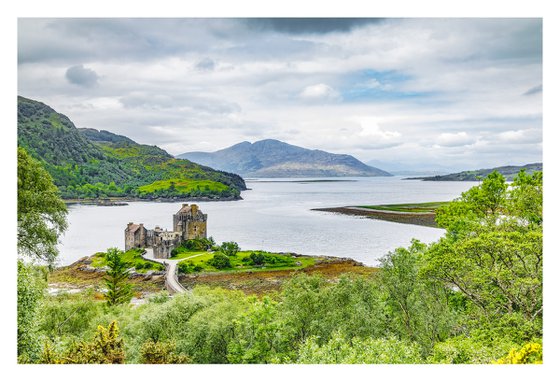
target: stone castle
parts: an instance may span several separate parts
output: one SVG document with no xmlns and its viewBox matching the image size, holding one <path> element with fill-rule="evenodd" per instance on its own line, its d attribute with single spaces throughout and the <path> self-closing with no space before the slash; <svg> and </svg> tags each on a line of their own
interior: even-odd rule
<svg viewBox="0 0 560 382">
<path fill-rule="evenodd" d="M 152 230 L 146 229 L 143 224 L 128 223 L 125 232 L 125 249 L 152 247 L 155 258 L 165 259 L 171 257 L 171 251 L 178 246 L 184 241 L 197 238 L 207 238 L 207 214 L 203 214 L 198 208 L 196 204 L 189 205 L 184 203 L 181 208 L 177 213 L 173 215 L 173 231 L 162 230 L 158 225 Z"/>
</svg>

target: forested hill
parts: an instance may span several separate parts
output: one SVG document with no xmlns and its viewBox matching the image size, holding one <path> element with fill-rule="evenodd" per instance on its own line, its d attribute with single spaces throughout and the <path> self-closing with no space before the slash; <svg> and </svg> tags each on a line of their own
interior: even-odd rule
<svg viewBox="0 0 560 382">
<path fill-rule="evenodd" d="M 244 180 L 238 175 L 216 170 L 185 160 L 175 158 L 159 147 L 139 144 L 126 137 L 103 130 L 87 129 L 77 129 L 69 118 L 57 112 L 43 103 L 22 97 L 18 97 L 18 145 L 26 149 L 32 156 L 40 161 L 51 175 L 65 198 L 85 197 L 90 198 L 117 196 L 148 198 L 170 197 L 213 199 L 239 199 L 240 191 L 247 189 Z"/>
<path fill-rule="evenodd" d="M 488 169 L 482 169 L 449 174 L 447 175 L 440 175 L 428 177 L 424 177 L 404 178 L 407 179 L 417 179 L 431 181 L 476 181 L 484 178 L 495 170 L 504 176 L 510 182 L 521 170 L 525 170 L 529 174 L 530 174 L 536 171 L 543 171 L 543 167 L 542 163 L 534 163 L 532 164 L 528 164 L 521 166 L 505 166 Z"/>
</svg>

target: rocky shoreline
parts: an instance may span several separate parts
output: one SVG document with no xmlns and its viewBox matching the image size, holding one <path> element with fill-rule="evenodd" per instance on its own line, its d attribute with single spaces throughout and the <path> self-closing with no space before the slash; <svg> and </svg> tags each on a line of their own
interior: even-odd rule
<svg viewBox="0 0 560 382">
<path fill-rule="evenodd" d="M 222 197 L 218 198 L 200 197 L 185 198 L 183 197 L 173 197 L 169 198 L 153 197 L 140 198 L 126 197 L 97 198 L 81 199 L 64 199 L 65 205 L 74 205 L 78 204 L 83 205 L 110 206 L 126 206 L 130 202 L 162 202 L 166 203 L 185 202 L 209 202 L 232 201 L 243 200 L 242 196 L 236 197 Z"/>
<path fill-rule="evenodd" d="M 413 213 L 379 210 L 361 208 L 357 207 L 347 206 L 345 207 L 321 208 L 311 209 L 314 211 L 319 211 L 336 213 L 346 215 L 363 217 L 405 224 L 410 224 L 423 226 L 437 228 L 437 224 L 435 221 L 435 213 Z"/>
</svg>

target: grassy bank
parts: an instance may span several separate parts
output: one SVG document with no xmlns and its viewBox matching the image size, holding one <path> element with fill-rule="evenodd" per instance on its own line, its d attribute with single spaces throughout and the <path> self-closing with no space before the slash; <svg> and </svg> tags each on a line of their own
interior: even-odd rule
<svg viewBox="0 0 560 382">
<path fill-rule="evenodd" d="M 417 203 L 397 204 L 377 205 L 373 205 L 357 206 L 360 208 L 365 208 L 374 210 L 385 211 L 389 211 L 411 213 L 435 213 L 435 210 L 450 203 L 451 202 L 428 202 L 424 203 Z"/>
<path fill-rule="evenodd" d="M 181 253 L 174 258 L 181 258 L 186 259 L 179 263 L 179 273 L 185 273 L 218 272 L 236 272 L 251 271 L 253 272 L 275 270 L 293 270 L 305 268 L 315 264 L 317 258 L 305 256 L 299 256 L 294 254 L 278 253 L 274 253 L 263 251 L 240 251 L 234 256 L 228 256 L 229 266 L 221 267 L 213 264 L 213 260 L 218 252 L 207 252 L 193 251 Z"/>
</svg>

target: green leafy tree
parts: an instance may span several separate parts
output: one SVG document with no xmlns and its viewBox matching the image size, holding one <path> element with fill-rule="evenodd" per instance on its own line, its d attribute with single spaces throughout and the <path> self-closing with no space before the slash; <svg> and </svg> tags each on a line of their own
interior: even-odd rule
<svg viewBox="0 0 560 382">
<path fill-rule="evenodd" d="M 216 253 L 207 263 L 217 269 L 222 269 L 231 268 L 231 264 L 230 259 L 229 257 L 221 253 Z"/>
<path fill-rule="evenodd" d="M 382 288 L 386 291 L 388 308 L 391 313 L 392 322 L 390 328 L 402 337 L 421 344 L 425 352 L 429 351 L 434 343 L 441 341 L 449 336 L 454 324 L 455 318 L 449 302 L 449 296 L 454 293 L 441 282 L 432 280 L 420 274 L 420 268 L 422 264 L 422 257 L 427 249 L 426 245 L 414 240 L 408 249 L 399 248 L 382 258 L 381 283 Z"/>
<path fill-rule="evenodd" d="M 232 363 L 271 363 L 281 359 L 288 349 L 289 344 L 286 337 L 282 335 L 284 327 L 282 322 L 278 319 L 277 302 L 267 296 L 260 299 L 252 296 L 249 301 L 250 307 L 235 321 L 235 331 L 236 335 L 229 344 L 228 355 L 228 361 Z"/>
<path fill-rule="evenodd" d="M 528 320 L 542 319 L 542 173 L 538 172 L 530 176 L 521 171 L 510 186 L 505 185 L 502 177 L 496 173 L 491 173 L 480 185 L 465 192 L 459 200 L 450 203 L 447 207 L 438 212 L 438 222 L 443 222 L 448 228 L 447 235 L 427 251 L 426 261 L 423 272 L 434 279 L 439 280 L 460 291 L 476 306 L 487 314 L 500 315 L 519 312 Z"/>
<path fill-rule="evenodd" d="M 239 250 L 239 245 L 235 242 L 223 242 L 218 250 L 225 255 L 231 257 L 236 256 Z"/>
<path fill-rule="evenodd" d="M 18 362 L 23 363 L 32 363 L 38 360 L 41 350 L 38 331 L 39 309 L 44 293 L 46 286 L 46 282 L 44 276 L 36 266 L 24 264 L 22 261 L 18 261 L 17 278 L 17 346 Z"/>
<path fill-rule="evenodd" d="M 59 237 L 67 227 L 66 217 L 67 213 L 66 206 L 59 196 L 59 192 L 48 172 L 22 148 L 18 146 L 18 204 L 17 208 L 18 226 L 17 233 L 18 253 L 32 258 L 46 261 L 50 264 L 54 263 L 58 252 L 56 247 Z"/>
<path fill-rule="evenodd" d="M 508 210 L 509 214 L 519 217 L 525 220 L 534 228 L 542 225 L 543 217 L 543 213 L 542 209 L 543 205 L 543 172 L 535 172 L 529 176 L 523 169 L 515 178 L 511 186 Z"/>
<path fill-rule="evenodd" d="M 132 297 L 131 286 L 128 281 L 129 273 L 129 264 L 122 259 L 123 252 L 115 248 L 109 248 L 105 256 L 107 264 L 109 268 L 106 273 L 105 282 L 107 289 L 105 295 L 107 302 L 110 306 L 115 305 L 129 303 Z"/>
<path fill-rule="evenodd" d="M 265 257 L 262 253 L 258 252 L 259 253 L 251 253 L 250 255 L 250 259 L 253 265 L 264 265 L 265 261 Z"/>
</svg>

